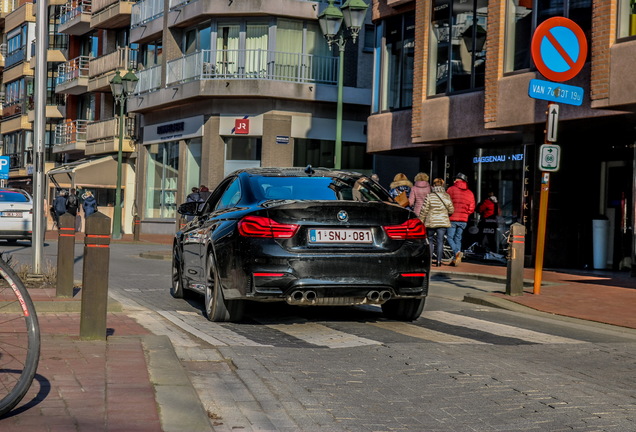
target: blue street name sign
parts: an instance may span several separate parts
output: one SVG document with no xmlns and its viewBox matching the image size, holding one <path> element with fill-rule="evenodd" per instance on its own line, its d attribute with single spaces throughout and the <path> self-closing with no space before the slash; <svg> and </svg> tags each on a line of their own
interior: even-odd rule
<svg viewBox="0 0 636 432">
<path fill-rule="evenodd" d="M 569 85 L 536 79 L 532 79 L 529 84 L 528 95 L 532 98 L 578 106 L 582 105 L 584 92 L 583 88 Z"/>
<path fill-rule="evenodd" d="M 10 160 L 10 156 L 0 156 L 0 179 L 9 179 Z"/>
</svg>

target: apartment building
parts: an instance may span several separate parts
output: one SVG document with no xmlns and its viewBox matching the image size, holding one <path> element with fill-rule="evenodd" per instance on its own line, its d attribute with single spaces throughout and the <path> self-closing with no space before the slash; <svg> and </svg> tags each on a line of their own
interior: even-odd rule
<svg viewBox="0 0 636 432">
<path fill-rule="evenodd" d="M 338 57 L 327 45 L 318 24 L 318 15 L 328 2 L 297 0 L 216 2 L 199 0 L 141 0 L 134 5 L 131 26 L 131 42 L 139 45 L 137 95 L 129 101 L 129 109 L 140 117 L 137 165 L 138 188 L 137 205 L 143 233 L 171 233 L 175 231 L 176 209 L 193 187 L 203 184 L 212 188 L 227 174 L 237 169 L 258 166 L 334 166 Z M 373 27 L 369 24 L 355 45 L 349 43 L 345 61 L 342 167 L 370 171 L 373 163 L 366 152 L 366 120 L 369 113 L 371 76 L 368 72 L 372 63 Z"/>
<path fill-rule="evenodd" d="M 111 93 L 110 81 L 118 71 L 123 74 L 136 67 L 136 50 L 129 38 L 133 1 L 105 0 L 70 0 L 62 3 L 53 11 L 58 32 L 68 39 L 65 62 L 58 63 L 53 86 L 56 95 L 65 99 L 66 110 L 64 118 L 57 124 L 53 133 L 53 150 L 59 165 L 47 173 L 50 183 L 51 198 L 56 189 L 76 188 L 80 197 L 89 189 L 96 198 L 101 212 L 112 218 L 116 195 L 117 155 L 119 148 L 119 109 Z M 135 117 L 126 115 L 124 119 L 124 133 L 122 141 L 122 205 L 124 209 L 122 217 L 123 233 L 131 233 L 134 222 L 134 204 L 135 184 L 134 155 Z"/>
<path fill-rule="evenodd" d="M 581 106 L 560 103 L 557 142 L 561 147 L 560 171 L 550 174 L 545 265 L 551 267 L 592 268 L 594 255 L 603 249 L 602 242 L 593 238 L 592 220 L 608 219 L 609 229 L 604 237 L 607 245 L 607 268 L 629 269 L 634 259 L 634 161 L 636 88 L 630 72 L 636 65 L 636 21 L 629 1 L 587 0 L 572 2 L 526 0 L 494 1 L 432 0 L 373 0 L 373 12 L 376 34 L 372 112 L 368 122 L 368 151 L 384 158 L 378 169 L 381 177 L 390 177 L 396 170 L 395 160 L 410 177 L 420 170 L 450 180 L 458 172 L 466 173 L 479 201 L 493 191 L 498 198 L 501 210 L 500 236 L 513 221 L 523 223 L 527 227 L 526 252 L 529 262 L 535 251 L 540 189 L 544 176 L 537 163 L 539 148 L 545 141 L 547 102 L 529 96 L 530 79 L 544 79 L 533 65 L 530 49 L 533 33 L 538 25 L 554 15 L 570 18 L 582 28 L 588 41 L 588 56 L 583 70 L 565 84 L 581 87 L 585 93 Z M 464 247 L 477 239 L 467 234 Z"/>
<path fill-rule="evenodd" d="M 34 110 L 34 74 L 35 60 L 34 53 L 35 25 L 34 6 L 30 1 L 20 0 L 1 0 L 0 5 L 0 30 L 2 34 L 2 43 L 0 47 L 0 60 L 2 115 L 0 122 L 0 133 L 2 137 L 1 151 L 3 155 L 9 157 L 10 165 L 10 178 L 4 182 L 7 186 L 18 187 L 31 191 L 33 130 Z M 65 100 L 55 95 L 50 85 L 47 89 L 47 133 L 45 149 L 45 168 L 54 167 L 55 157 L 52 151 L 52 132 L 55 128 L 55 124 L 65 116 Z M 59 7 L 54 4 L 49 7 L 52 12 L 49 22 L 49 45 L 47 69 L 48 84 L 53 80 L 58 62 L 64 61 L 64 52 L 67 47 L 67 39 L 62 35 L 56 34 L 55 10 Z"/>
</svg>

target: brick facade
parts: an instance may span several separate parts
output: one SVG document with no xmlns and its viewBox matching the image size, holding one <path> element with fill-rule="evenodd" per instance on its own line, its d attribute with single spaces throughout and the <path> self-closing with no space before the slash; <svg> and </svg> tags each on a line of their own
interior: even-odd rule
<svg viewBox="0 0 636 432">
<path fill-rule="evenodd" d="M 591 49 L 591 65 L 590 98 L 595 106 L 603 106 L 608 104 L 610 80 L 610 49 L 616 40 L 616 34 L 617 2 L 609 0 L 597 0 L 593 1 L 592 22 Z"/>
<path fill-rule="evenodd" d="M 495 126 L 497 118 L 497 103 L 499 88 L 499 81 L 503 75 L 504 67 L 505 43 L 505 24 L 506 6 L 504 0 L 489 1 L 488 10 L 486 52 L 485 94 L 484 119 L 485 127 Z"/>
</svg>

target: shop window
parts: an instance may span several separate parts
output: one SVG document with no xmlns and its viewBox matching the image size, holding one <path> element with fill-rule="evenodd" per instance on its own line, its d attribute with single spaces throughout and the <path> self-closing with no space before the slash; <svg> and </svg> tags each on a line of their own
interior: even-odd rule
<svg viewBox="0 0 636 432">
<path fill-rule="evenodd" d="M 617 37 L 621 38 L 636 35 L 636 1 L 632 0 L 619 0 L 619 3 Z"/>
<path fill-rule="evenodd" d="M 334 156 L 335 142 L 331 140 L 308 139 L 294 138 L 294 166 L 301 167 L 309 165 L 316 167 L 334 168 Z M 342 169 L 370 170 L 372 167 L 372 157 L 366 153 L 366 143 L 343 142 L 342 149 Z"/>
<path fill-rule="evenodd" d="M 225 169 L 225 176 L 236 170 L 240 169 L 257 167 L 261 167 L 261 138 L 251 137 L 225 137 L 226 148 Z"/>
<path fill-rule="evenodd" d="M 178 142 L 166 142 L 168 143 L 153 144 L 146 146 L 148 157 L 148 165 L 146 175 L 146 187 L 145 218 L 176 218 L 176 202 L 179 161 Z"/>
<path fill-rule="evenodd" d="M 429 94 L 444 94 L 480 88 L 484 87 L 485 75 L 487 20 L 488 0 L 476 0 L 469 2 L 462 0 L 435 0 L 433 4 L 433 12 L 431 30 L 431 55 L 429 71 L 430 81 Z"/>
<path fill-rule="evenodd" d="M 185 191 L 186 195 L 191 192 L 191 188 L 200 185 L 201 162 L 202 146 L 202 138 L 195 138 L 188 140 L 186 148 L 187 148 L 186 159 L 186 174 Z"/>
<path fill-rule="evenodd" d="M 531 67 L 531 56 L 530 47 L 533 33 L 537 26 L 549 18 L 561 16 L 571 19 L 581 27 L 589 41 L 590 40 L 592 0 L 579 0 L 575 1 L 563 0 L 507 0 L 506 34 L 504 68 L 505 72 L 527 69 Z M 621 10 L 627 9 L 627 3 L 631 0 L 622 0 Z M 629 31 L 629 27 L 619 26 L 619 32 Z M 588 43 L 588 58 L 591 45 Z"/>
</svg>

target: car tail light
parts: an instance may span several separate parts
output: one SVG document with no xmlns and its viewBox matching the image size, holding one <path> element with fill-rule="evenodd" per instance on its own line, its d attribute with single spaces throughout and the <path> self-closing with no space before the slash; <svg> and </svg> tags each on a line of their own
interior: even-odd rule
<svg viewBox="0 0 636 432">
<path fill-rule="evenodd" d="M 299 226 L 295 224 L 281 224 L 269 218 L 258 216 L 247 216 L 238 223 L 238 227 L 240 235 L 247 237 L 278 238 L 292 238 L 298 230 Z"/>
<path fill-rule="evenodd" d="M 401 276 L 404 277 L 426 277 L 426 273 L 402 273 Z"/>
<path fill-rule="evenodd" d="M 405 223 L 399 225 L 385 226 L 383 227 L 389 238 L 396 240 L 417 239 L 425 238 L 426 234 L 426 231 L 424 226 L 420 219 L 416 218 L 408 219 Z"/>
<path fill-rule="evenodd" d="M 280 277 L 284 276 L 284 273 L 265 273 L 262 272 L 258 273 L 253 273 L 253 276 L 258 277 Z"/>
</svg>

